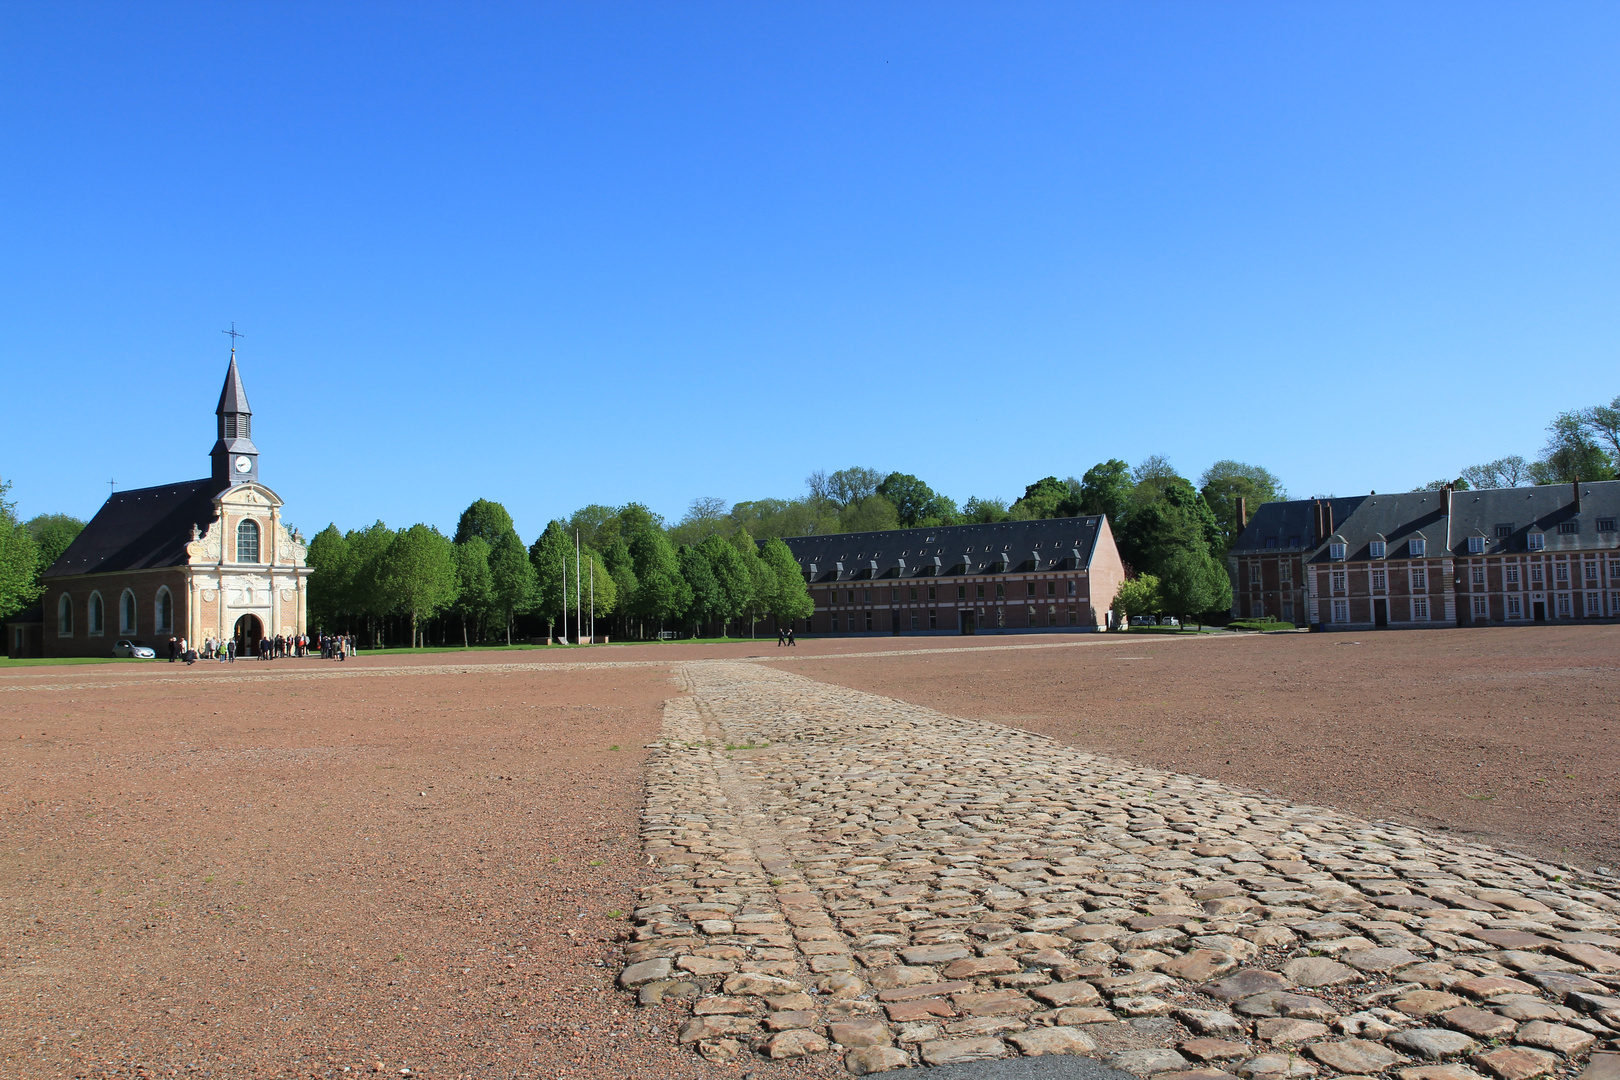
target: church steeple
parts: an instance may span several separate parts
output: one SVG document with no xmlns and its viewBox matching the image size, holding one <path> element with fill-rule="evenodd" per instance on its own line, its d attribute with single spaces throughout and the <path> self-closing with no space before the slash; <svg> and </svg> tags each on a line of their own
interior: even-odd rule
<svg viewBox="0 0 1620 1080">
<path fill-rule="evenodd" d="M 233 347 L 226 377 L 216 412 L 217 422 L 217 440 L 211 452 L 213 480 L 223 488 L 241 483 L 258 480 L 258 450 L 251 440 L 251 411 L 238 368 Z"/>
</svg>

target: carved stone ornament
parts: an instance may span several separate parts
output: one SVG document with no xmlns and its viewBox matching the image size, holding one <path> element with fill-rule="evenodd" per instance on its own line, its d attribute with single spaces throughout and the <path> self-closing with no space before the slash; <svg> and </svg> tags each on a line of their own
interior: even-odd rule
<svg viewBox="0 0 1620 1080">
<path fill-rule="evenodd" d="M 294 597 L 294 590 L 290 588 L 282 588 L 280 591 L 280 596 L 283 601 L 292 601 Z"/>
<path fill-rule="evenodd" d="M 201 591 L 201 599 L 206 602 L 211 602 L 215 600 L 216 596 L 216 591 L 213 589 L 206 589 L 206 588 Z"/>
<path fill-rule="evenodd" d="M 219 521 L 217 518 L 200 537 L 193 540 L 186 545 L 187 556 L 194 562 L 218 561 L 221 554 L 221 544 L 220 531 L 215 527 Z"/>
</svg>

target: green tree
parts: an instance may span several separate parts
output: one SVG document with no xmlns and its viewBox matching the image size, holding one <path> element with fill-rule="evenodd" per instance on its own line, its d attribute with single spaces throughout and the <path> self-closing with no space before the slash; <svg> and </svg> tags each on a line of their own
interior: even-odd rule
<svg viewBox="0 0 1620 1080">
<path fill-rule="evenodd" d="M 1079 513 L 1086 515 L 1105 515 L 1116 530 L 1121 526 L 1131 504 L 1132 493 L 1135 485 L 1126 462 L 1119 459 L 1109 459 L 1088 469 L 1081 480 L 1079 494 Z"/>
<path fill-rule="evenodd" d="M 64 514 L 41 514 L 27 521 L 26 528 L 36 544 L 39 569 L 37 579 L 57 561 L 84 528 L 86 523 L 78 518 Z"/>
<path fill-rule="evenodd" d="M 308 585 L 308 612 L 316 630 L 334 630 L 346 624 L 352 592 L 353 558 L 347 538 L 339 532 L 335 524 L 330 524 L 313 538 L 307 548 L 306 563 L 312 570 Z"/>
<path fill-rule="evenodd" d="M 1253 514 L 1263 503 L 1287 500 L 1287 495 L 1278 478 L 1263 467 L 1223 459 L 1212 464 L 1200 479 L 1200 492 L 1214 516 L 1220 538 L 1220 555 L 1225 556 L 1243 529 L 1238 514 L 1238 499 L 1245 499 L 1248 513 Z"/>
<path fill-rule="evenodd" d="M 571 533 L 576 532 L 580 535 L 583 544 L 601 552 L 607 551 L 623 535 L 619 510 L 599 504 L 591 504 L 576 511 L 568 520 L 568 528 Z"/>
<path fill-rule="evenodd" d="M 1570 483 L 1578 478 L 1590 480 L 1606 480 L 1614 478 L 1616 473 L 1615 462 L 1593 435 L 1582 413 L 1578 411 L 1560 413 L 1548 427 L 1549 439 L 1544 449 L 1542 458 L 1530 466 L 1531 478 L 1538 484 Z"/>
<path fill-rule="evenodd" d="M 623 618 L 635 603 L 639 584 L 629 546 L 623 535 L 618 535 L 603 554 L 603 562 L 615 585 L 615 600 L 614 611 Z"/>
<path fill-rule="evenodd" d="M 6 617 L 29 606 L 41 593 L 36 581 L 39 570 L 39 549 L 30 531 L 16 518 L 14 502 L 5 499 L 12 485 L 0 478 L 0 617 Z"/>
<path fill-rule="evenodd" d="M 627 535 L 636 584 L 631 613 L 643 621 L 657 623 L 660 629 L 665 621 L 680 618 L 691 605 L 693 593 L 681 575 L 681 565 L 675 550 L 662 530 L 652 523 L 644 523 Z"/>
<path fill-rule="evenodd" d="M 973 524 L 996 523 L 1008 520 L 1008 509 L 1004 500 L 992 497 L 985 498 L 971 497 L 962 505 L 961 520 L 963 524 Z"/>
<path fill-rule="evenodd" d="M 894 506 L 899 523 L 905 527 L 923 527 L 953 524 L 959 513 L 954 501 L 933 491 L 926 483 L 913 475 L 892 472 L 876 487 L 876 494 L 883 496 Z"/>
<path fill-rule="evenodd" d="M 1059 480 L 1054 476 L 1047 476 L 1027 486 L 1023 496 L 1014 503 L 1009 512 L 1013 520 L 1038 520 L 1072 515 L 1064 513 L 1075 494 L 1067 483 Z"/>
<path fill-rule="evenodd" d="M 497 609 L 490 561 L 491 547 L 481 536 L 472 535 L 462 542 L 454 545 L 457 589 L 458 594 L 455 609 L 462 622 L 464 647 L 469 645 L 468 625 L 471 621 L 473 640 L 482 641 L 485 623 Z"/>
<path fill-rule="evenodd" d="M 828 475 L 818 470 L 807 479 L 807 485 L 813 498 L 824 499 L 832 503 L 841 512 L 856 503 L 876 494 L 884 479 L 885 474 L 867 467 L 850 467 Z"/>
<path fill-rule="evenodd" d="M 395 605 L 386 589 L 386 565 L 388 550 L 397 535 L 380 520 L 366 529 L 348 532 L 345 537 L 349 548 L 352 569 L 348 577 L 348 593 L 343 606 L 354 618 L 361 619 L 371 629 L 374 641 L 380 641 L 385 619 L 395 611 Z"/>
<path fill-rule="evenodd" d="M 1116 615 L 1134 618 L 1163 611 L 1163 602 L 1160 592 L 1160 580 L 1152 574 L 1139 574 L 1121 583 L 1111 606 Z"/>
<path fill-rule="evenodd" d="M 847 532 L 867 532 L 893 530 L 899 527 L 899 519 L 894 507 L 885 497 L 874 492 L 847 504 L 840 514 L 840 529 Z"/>
<path fill-rule="evenodd" d="M 682 613 L 692 628 L 694 638 L 702 624 L 717 619 L 724 604 L 721 586 L 717 580 L 707 554 L 701 546 L 683 545 L 678 550 L 677 555 L 681 578 L 687 587 L 687 602 Z"/>
<path fill-rule="evenodd" d="M 1606 444 L 1607 452 L 1613 462 L 1620 463 L 1620 395 L 1617 395 L 1608 405 L 1591 407 L 1582 411 L 1581 415 L 1583 423 L 1592 437 L 1601 444 Z"/>
<path fill-rule="evenodd" d="M 728 531 L 729 523 L 728 507 L 725 500 L 715 497 L 701 497 L 692 500 L 685 515 L 669 532 L 672 544 L 697 544 L 708 538 Z"/>
<path fill-rule="evenodd" d="M 720 622 L 722 636 L 728 635 L 730 621 L 742 617 L 746 612 L 751 599 L 753 580 L 747 564 L 734 546 L 723 537 L 712 535 L 697 545 L 703 552 L 718 585 L 718 604 L 712 615 Z"/>
<path fill-rule="evenodd" d="M 1226 571 L 1208 551 L 1189 547 L 1173 550 L 1164 563 L 1160 580 L 1160 593 L 1164 607 L 1185 620 L 1193 619 L 1201 626 L 1206 614 L 1230 608 L 1232 599 L 1229 577 Z"/>
<path fill-rule="evenodd" d="M 509 533 L 515 533 L 514 523 L 509 513 L 501 503 L 478 498 L 461 515 L 453 539 L 456 544 L 465 543 L 471 536 L 479 536 L 494 549 L 501 539 Z"/>
<path fill-rule="evenodd" d="M 387 553 L 382 576 L 383 588 L 392 601 L 393 610 L 409 618 L 411 648 L 419 647 L 419 624 L 432 619 L 456 602 L 456 562 L 452 542 L 436 529 L 420 523 L 398 532 Z"/>
<path fill-rule="evenodd" d="M 1494 489 L 1515 487 L 1530 482 L 1528 462 L 1520 455 L 1510 455 L 1484 464 L 1471 466 L 1462 470 L 1460 476 L 1472 489 Z"/>
<path fill-rule="evenodd" d="M 810 617 L 813 613 L 814 605 L 801 569 L 786 544 L 781 539 L 771 539 L 764 544 L 760 554 L 761 560 L 773 573 L 774 587 L 769 600 L 769 612 L 781 622 Z"/>
<path fill-rule="evenodd" d="M 760 546 L 745 528 L 739 528 L 729 540 L 746 570 L 750 581 L 749 596 L 741 614 L 750 623 L 750 636 L 754 636 L 758 620 L 769 614 L 774 595 L 778 587 L 774 570 L 761 556 Z"/>
<path fill-rule="evenodd" d="M 511 645 L 511 628 L 517 614 L 529 610 L 535 589 L 535 574 L 527 553 L 515 531 L 511 531 L 494 543 L 490 555 L 490 567 L 493 591 L 496 608 L 504 617 L 507 644 Z"/>
<path fill-rule="evenodd" d="M 1163 580 L 1173 556 L 1184 549 L 1211 558 L 1221 543 L 1219 528 L 1208 506 L 1187 480 L 1177 477 L 1173 482 L 1153 480 L 1150 490 L 1159 497 L 1135 507 L 1130 511 L 1118 535 L 1121 556 L 1135 571 L 1153 574 Z M 1137 497 L 1141 497 L 1142 485 L 1138 485 Z"/>
<path fill-rule="evenodd" d="M 733 505 L 730 517 L 734 526 L 748 530 L 750 534 L 761 541 L 772 538 L 831 534 L 840 531 L 837 510 L 830 500 L 807 497 L 793 500 L 769 499 L 741 502 Z"/>
</svg>

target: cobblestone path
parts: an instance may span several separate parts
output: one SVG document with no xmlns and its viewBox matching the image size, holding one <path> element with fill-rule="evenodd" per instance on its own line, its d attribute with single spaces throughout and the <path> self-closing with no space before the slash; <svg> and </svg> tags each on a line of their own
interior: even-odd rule
<svg viewBox="0 0 1620 1080">
<path fill-rule="evenodd" d="M 646 1004 L 673 1003 L 690 1012 L 678 1038 L 714 1061 L 755 1054 L 777 1059 L 839 1057 L 854 1074 L 1013 1055 L 1088 1054 L 1140 1076 L 1262 1080 L 1384 1074 L 1404 1080 L 1522 1080 L 1546 1074 L 1620 1080 L 1620 897 L 1563 869 L 1474 844 L 1245 793 L 1215 782 L 1080 752 L 1044 738 L 818 682 L 753 663 L 686 663 L 677 674 L 690 694 L 668 702 L 662 741 L 651 759 L 643 844 L 663 881 L 645 891 L 621 979 Z"/>
</svg>

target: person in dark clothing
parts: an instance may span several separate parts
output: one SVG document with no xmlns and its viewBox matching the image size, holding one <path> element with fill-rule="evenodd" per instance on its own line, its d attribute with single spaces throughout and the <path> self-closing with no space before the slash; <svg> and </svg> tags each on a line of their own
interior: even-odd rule
<svg viewBox="0 0 1620 1080">
<path fill-rule="evenodd" d="M 179 655 L 179 643 L 176 637 L 172 636 L 168 640 L 168 659 L 170 663 L 175 662 Z"/>
<path fill-rule="evenodd" d="M 786 631 L 787 637 L 787 644 L 790 646 L 796 647 L 795 630 L 790 626 Z"/>
<path fill-rule="evenodd" d="M 786 630 L 782 628 L 779 628 L 778 635 L 778 646 L 782 647 L 786 645 Z"/>
</svg>

